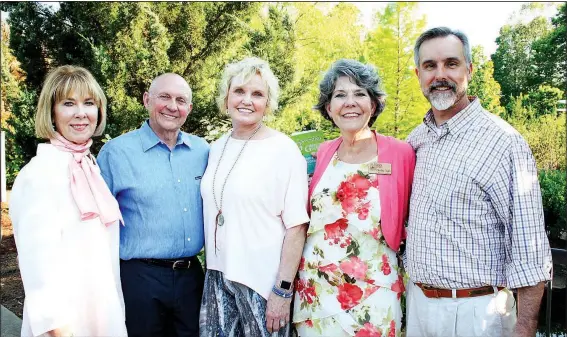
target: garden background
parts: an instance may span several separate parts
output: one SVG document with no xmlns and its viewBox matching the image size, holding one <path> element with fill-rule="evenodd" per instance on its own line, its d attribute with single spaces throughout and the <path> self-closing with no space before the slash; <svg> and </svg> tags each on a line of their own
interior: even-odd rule
<svg viewBox="0 0 567 337">
<path fill-rule="evenodd" d="M 9 188 L 19 171 L 35 154 L 38 141 L 34 135 L 34 114 L 43 79 L 49 70 L 63 64 L 81 65 L 90 70 L 103 88 L 108 98 L 108 122 L 105 136 L 96 139 L 92 150 L 96 154 L 105 141 L 139 127 L 148 114 L 142 104 L 142 95 L 157 74 L 172 71 L 183 76 L 193 88 L 194 109 L 182 129 L 212 141 L 231 128 L 227 116 L 218 112 L 214 102 L 221 71 L 227 63 L 252 55 L 268 60 L 281 85 L 280 110 L 266 123 L 285 133 L 314 129 L 323 130 L 326 138 L 336 137 L 339 131 L 312 109 L 317 97 L 317 85 L 324 71 L 338 58 L 350 58 L 374 64 L 383 79 L 387 96 L 386 109 L 373 126 L 381 133 L 403 139 L 420 123 L 429 106 L 422 94 L 414 72 L 413 45 L 418 35 L 426 29 L 427 17 L 418 15 L 418 3 L 390 3 L 375 13 L 372 28 L 368 29 L 360 23 L 360 9 L 352 3 L 168 2 L 59 2 L 59 8 L 40 2 L 2 2 L 0 9 L 10 15 L 2 21 L 1 60 L 1 128 L 7 133 L 6 146 L 7 183 Z M 511 123 L 528 141 L 537 162 L 544 203 L 546 225 L 552 246 L 566 249 L 566 114 L 565 110 L 567 67 L 566 4 L 556 4 L 556 14 L 551 18 L 537 15 L 544 4 L 532 3 L 524 6 L 501 27 L 495 52 L 490 57 L 472 40 L 474 72 L 468 94 L 478 96 L 485 108 Z"/>
</svg>

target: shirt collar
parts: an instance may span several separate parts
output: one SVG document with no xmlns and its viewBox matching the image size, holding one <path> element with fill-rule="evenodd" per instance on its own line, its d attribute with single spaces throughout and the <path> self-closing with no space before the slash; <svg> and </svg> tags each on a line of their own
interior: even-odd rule
<svg viewBox="0 0 567 337">
<path fill-rule="evenodd" d="M 469 96 L 470 103 L 464 109 L 460 111 L 454 116 L 441 125 L 448 130 L 446 131 L 453 134 L 457 134 L 469 128 L 473 124 L 472 122 L 478 114 L 482 109 L 480 101 L 477 97 L 473 96 Z M 437 129 L 437 128 L 432 110 L 430 109 L 425 116 L 423 120 L 424 124 L 430 129 L 433 130 Z"/>
<path fill-rule="evenodd" d="M 149 120 L 145 120 L 142 125 L 139 132 L 142 144 L 143 151 L 145 152 L 156 145 L 163 142 L 159 138 L 151 128 L 149 124 Z M 191 149 L 191 142 L 188 134 L 180 131 L 178 134 L 177 139 L 176 145 L 184 144 Z"/>
</svg>

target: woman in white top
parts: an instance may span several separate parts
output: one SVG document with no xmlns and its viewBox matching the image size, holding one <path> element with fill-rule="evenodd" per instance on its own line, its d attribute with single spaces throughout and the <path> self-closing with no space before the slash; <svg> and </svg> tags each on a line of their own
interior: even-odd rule
<svg viewBox="0 0 567 337">
<path fill-rule="evenodd" d="M 40 94 L 35 120 L 36 136 L 50 140 L 38 145 L 37 154 L 20 172 L 14 183 L 9 206 L 19 258 L 19 265 L 25 292 L 24 309 L 21 336 L 126 336 L 123 296 L 119 276 L 119 223 L 122 219 L 116 200 L 111 195 L 89 150 L 93 135 L 102 135 L 106 122 L 106 98 L 101 88 L 91 74 L 84 68 L 72 66 L 62 66 L 49 73 Z"/>
<path fill-rule="evenodd" d="M 293 284 L 305 239 L 306 227 L 309 220 L 306 209 L 307 201 L 307 184 L 306 163 L 297 146 L 289 137 L 264 125 L 263 116 L 277 109 L 278 83 L 266 62 L 257 58 L 248 58 L 225 67 L 217 100 L 220 111 L 225 111 L 231 117 L 233 129 L 211 145 L 208 164 L 201 186 L 204 209 L 206 260 L 207 270 L 200 319 L 200 337 L 225 336 L 288 336 L 290 332 L 290 307 Z"/>
</svg>

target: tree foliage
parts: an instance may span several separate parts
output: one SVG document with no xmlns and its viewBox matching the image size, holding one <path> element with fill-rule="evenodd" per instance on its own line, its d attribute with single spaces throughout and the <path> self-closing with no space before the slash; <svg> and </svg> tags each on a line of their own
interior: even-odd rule
<svg viewBox="0 0 567 337">
<path fill-rule="evenodd" d="M 565 81 L 567 77 L 567 17 L 567 4 L 563 3 L 558 9 L 558 13 L 552 20 L 553 29 L 546 35 L 532 43 L 533 55 L 533 66 L 534 70 L 529 81 L 531 86 L 547 85 L 558 88 L 565 88 Z"/>
<path fill-rule="evenodd" d="M 20 86 L 25 78 L 23 71 L 20 67 L 20 64 L 13 54 L 12 50 L 9 46 L 9 26 L 4 22 L 1 23 L 1 44 L 0 48 L 1 52 L 1 80 L 2 84 L 0 112 L 1 120 L 1 128 L 4 129 L 8 128 L 7 121 L 11 113 L 11 104 L 20 97 Z"/>
<path fill-rule="evenodd" d="M 385 110 L 377 120 L 377 128 L 380 132 L 402 138 L 406 136 L 413 128 L 419 124 L 429 106 L 422 93 L 414 72 L 413 47 L 416 40 L 424 29 L 426 23 L 425 18 L 415 18 L 418 3 L 401 2 L 388 4 L 383 12 L 376 13 L 377 28 L 368 34 L 365 43 L 364 59 L 378 67 L 387 95 Z"/>
<path fill-rule="evenodd" d="M 492 60 L 494 64 L 494 77 L 501 87 L 502 93 L 502 101 L 504 105 L 510 102 L 511 97 L 516 97 L 521 93 L 525 93 L 534 87 L 531 81 L 534 76 L 534 54 L 532 48 L 532 43 L 538 39 L 546 35 L 550 30 L 550 25 L 547 19 L 543 17 L 538 17 L 527 23 L 507 24 L 500 29 L 500 34 L 496 41 L 498 47 L 496 51 L 492 56 Z"/>
<path fill-rule="evenodd" d="M 477 96 L 486 110 L 498 115 L 504 115 L 505 109 L 501 107 L 500 102 L 501 91 L 499 83 L 493 78 L 494 68 L 492 60 L 487 59 L 481 46 L 476 46 L 472 48 L 472 53 L 473 73 L 471 81 L 469 84 L 468 95 Z"/>
</svg>

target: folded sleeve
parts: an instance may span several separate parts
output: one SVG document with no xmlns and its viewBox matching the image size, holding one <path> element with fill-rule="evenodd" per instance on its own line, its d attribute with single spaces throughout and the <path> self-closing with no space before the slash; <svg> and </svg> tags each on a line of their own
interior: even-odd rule
<svg viewBox="0 0 567 337">
<path fill-rule="evenodd" d="M 284 189 L 285 191 L 284 205 L 282 213 L 282 220 L 286 228 L 289 228 L 309 222 L 309 217 L 306 209 L 308 192 L 308 185 L 307 164 L 305 159 L 295 144 L 296 143 L 292 143 L 295 148 L 291 147 L 286 159 L 287 165 L 282 166 L 289 171 L 287 175 L 289 178 Z"/>
<path fill-rule="evenodd" d="M 54 329 L 63 327 L 69 324 L 69 304 L 65 297 L 66 284 L 64 256 L 62 244 L 62 225 L 59 214 L 60 210 L 58 191 L 47 177 L 38 177 L 30 176 L 25 173 L 14 182 L 9 207 L 18 254 L 19 266 L 25 292 L 26 310 L 33 335 L 37 336 Z"/>
<path fill-rule="evenodd" d="M 504 225 L 506 237 L 506 272 L 507 286 L 511 288 L 527 287 L 550 279 L 551 261 L 551 253 L 548 239 L 546 235 L 541 193 L 535 162 L 527 143 L 518 135 L 512 139 L 508 160 L 503 160 L 499 168 L 495 173 L 494 182 L 490 191 L 490 195 L 496 210 Z"/>
</svg>

